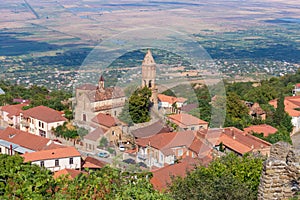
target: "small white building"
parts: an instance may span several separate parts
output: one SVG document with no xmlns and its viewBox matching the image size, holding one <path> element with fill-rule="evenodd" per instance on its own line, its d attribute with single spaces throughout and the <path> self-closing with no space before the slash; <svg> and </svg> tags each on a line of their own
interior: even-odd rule
<svg viewBox="0 0 300 200">
<path fill-rule="evenodd" d="M 40 165 L 38 166 L 44 167 L 54 172 L 64 169 L 81 169 L 81 155 L 77 150 L 75 147 L 66 147 L 64 148 L 60 148 L 48 150 L 44 150 L 36 152 L 28 153 L 23 154 L 22 157 L 24 157 L 24 162 L 30 162 L 33 164 Z"/>
<path fill-rule="evenodd" d="M 180 110 L 182 106 L 186 104 L 187 99 L 180 97 L 175 97 L 162 94 L 158 94 L 158 106 L 159 108 L 163 108 L 167 113 L 178 113 Z"/>
<path fill-rule="evenodd" d="M 62 116 L 62 113 L 53 109 L 49 108 L 45 106 L 38 106 L 24 111 L 20 113 L 21 118 L 20 129 L 27 132 L 44 137 L 49 138 L 50 138 L 49 134 L 50 134 L 52 128 L 56 128 L 56 127 L 64 124 L 67 120 L 66 118 Z"/>
</svg>

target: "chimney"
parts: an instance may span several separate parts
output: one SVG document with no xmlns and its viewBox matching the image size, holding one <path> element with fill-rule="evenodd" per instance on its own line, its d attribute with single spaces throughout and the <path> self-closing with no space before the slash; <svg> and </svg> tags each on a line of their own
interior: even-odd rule
<svg viewBox="0 0 300 200">
<path fill-rule="evenodd" d="M 230 129 L 231 133 L 231 134 L 234 140 L 236 139 L 235 132 L 234 134 L 233 128 Z"/>
</svg>

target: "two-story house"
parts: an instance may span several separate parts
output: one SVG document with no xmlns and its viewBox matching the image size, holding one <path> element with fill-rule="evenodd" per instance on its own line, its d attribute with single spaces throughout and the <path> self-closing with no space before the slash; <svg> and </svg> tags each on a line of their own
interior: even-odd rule
<svg viewBox="0 0 300 200">
<path fill-rule="evenodd" d="M 63 117 L 61 112 L 55 110 L 45 106 L 38 106 L 21 112 L 20 117 L 21 115 L 21 118 L 20 129 L 27 132 L 44 137 L 49 138 L 50 138 L 50 134 L 52 129 L 56 128 L 56 127 L 64 124 L 68 120 L 64 117 Z"/>
<path fill-rule="evenodd" d="M 30 153 L 26 153 L 22 155 L 20 155 L 24 158 L 24 162 L 30 162 L 33 164 L 40 165 L 38 166 L 44 167 L 52 171 L 53 172 L 58 171 L 64 169 L 81 169 L 81 155 L 75 147 L 64 147 L 66 148 L 61 148 L 46 150 L 39 151 Z"/>
<path fill-rule="evenodd" d="M 1 119 L 0 117 L 1 122 L 1 126 L 8 127 L 6 126 L 10 126 L 19 129 L 20 127 L 20 114 L 23 110 L 22 109 L 23 107 L 29 105 L 25 103 L 21 103 L 23 104 L 10 105 L 6 105 L 1 107 L 0 109 L 0 113 Z"/>
<path fill-rule="evenodd" d="M 176 132 L 160 133 L 147 138 L 140 138 L 135 141 L 138 147 L 137 159 L 136 157 L 137 162 L 144 162 L 149 167 L 155 166 L 156 167 L 162 167 L 166 165 L 173 164 L 178 160 L 186 157 L 190 157 L 194 158 L 199 157 L 205 157 L 211 153 L 212 147 L 207 141 L 200 137 L 198 135 L 197 131 L 182 131 L 180 132 Z"/>
<path fill-rule="evenodd" d="M 172 123 L 176 124 L 178 128 L 178 130 L 182 131 L 187 130 L 194 130 L 207 129 L 208 127 L 208 122 L 205 121 L 197 118 L 189 114 L 183 113 L 179 113 L 181 114 L 175 114 L 167 116 L 167 119 Z"/>
<path fill-rule="evenodd" d="M 108 114 L 99 113 L 91 120 L 98 128 L 92 131 L 84 137 L 84 141 L 85 149 L 88 151 L 94 151 L 99 145 L 100 140 L 104 137 L 108 140 L 108 142 L 112 144 L 116 144 L 121 143 L 124 139 L 124 137 L 122 127 L 122 122 L 121 122 L 116 118 Z"/>
</svg>

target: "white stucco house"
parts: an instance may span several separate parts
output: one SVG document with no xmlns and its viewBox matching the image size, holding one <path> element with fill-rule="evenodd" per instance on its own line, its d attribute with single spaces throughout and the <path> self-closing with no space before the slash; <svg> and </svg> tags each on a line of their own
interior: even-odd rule
<svg viewBox="0 0 300 200">
<path fill-rule="evenodd" d="M 30 162 L 33 164 L 40 165 L 38 166 L 44 167 L 54 172 L 64 169 L 81 169 L 81 155 L 77 150 L 75 147 L 64 147 L 66 148 L 61 148 L 46 150 L 39 151 L 30 153 L 26 153 L 21 156 L 24 157 L 24 162 Z"/>
<path fill-rule="evenodd" d="M 38 106 L 21 112 L 20 116 L 21 118 L 20 129 L 27 132 L 44 137 L 49 138 L 50 138 L 49 134 L 50 134 L 52 128 L 56 128 L 56 127 L 64 124 L 67 120 L 66 118 L 62 116 L 62 113 L 53 109 L 49 108 L 45 106 Z"/>
</svg>

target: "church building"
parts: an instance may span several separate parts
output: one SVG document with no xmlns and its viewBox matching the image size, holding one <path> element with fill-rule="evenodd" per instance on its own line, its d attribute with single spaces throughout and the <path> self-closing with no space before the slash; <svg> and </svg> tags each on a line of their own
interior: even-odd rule
<svg viewBox="0 0 300 200">
<path fill-rule="evenodd" d="M 118 87 L 105 87 L 105 81 L 102 75 L 98 81 L 98 85 L 96 86 L 89 84 L 82 85 L 76 88 L 76 96 L 75 117 L 75 121 L 79 122 L 80 121 L 84 121 L 90 122 L 92 118 L 94 118 L 98 113 L 108 114 L 116 118 L 121 112 L 125 102 L 126 97 L 122 89 Z"/>
<path fill-rule="evenodd" d="M 105 81 L 103 76 L 101 76 L 98 82 L 97 86 L 89 84 L 82 85 L 76 88 L 75 107 L 75 114 L 74 118 L 76 122 L 91 122 L 92 119 L 100 113 L 112 115 L 110 116 L 114 117 L 118 117 L 121 112 L 123 107 L 125 103 L 126 98 L 124 92 L 121 88 L 117 87 L 105 87 Z M 157 107 L 157 88 L 155 83 L 156 71 L 156 64 L 153 58 L 152 54 L 149 49 L 146 54 L 142 63 L 142 87 L 147 87 L 151 89 L 152 93 L 151 100 L 154 106 Z"/>
</svg>

